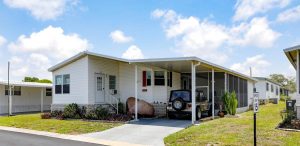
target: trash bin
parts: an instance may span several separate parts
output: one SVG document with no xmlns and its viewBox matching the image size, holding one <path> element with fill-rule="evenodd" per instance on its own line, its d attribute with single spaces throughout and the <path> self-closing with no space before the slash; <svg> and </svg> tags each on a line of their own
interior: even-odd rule
<svg viewBox="0 0 300 146">
<path fill-rule="evenodd" d="M 286 110 L 290 110 L 294 111 L 296 100 L 286 100 Z"/>
</svg>

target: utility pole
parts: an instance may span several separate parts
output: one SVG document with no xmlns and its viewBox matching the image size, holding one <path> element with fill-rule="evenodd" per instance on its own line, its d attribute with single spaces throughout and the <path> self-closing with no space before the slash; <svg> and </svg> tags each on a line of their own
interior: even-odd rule
<svg viewBox="0 0 300 146">
<path fill-rule="evenodd" d="M 11 91 L 10 86 L 10 62 L 8 62 L 8 116 L 10 116 L 10 111 L 11 113 L 10 108 L 10 100 L 11 94 L 10 89 Z"/>
</svg>

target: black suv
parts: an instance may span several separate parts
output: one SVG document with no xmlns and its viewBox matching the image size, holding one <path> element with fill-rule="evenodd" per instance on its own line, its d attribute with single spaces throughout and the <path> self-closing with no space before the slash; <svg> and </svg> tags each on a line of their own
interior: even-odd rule
<svg viewBox="0 0 300 146">
<path fill-rule="evenodd" d="M 169 102 L 167 107 L 167 111 L 168 117 L 172 119 L 174 118 L 183 117 L 187 117 L 187 116 L 191 117 L 192 113 L 192 104 L 191 91 L 189 90 L 172 90 L 170 95 Z M 203 112 L 208 112 L 210 107 L 208 102 L 201 102 L 196 100 L 196 118 L 197 120 L 201 118 Z"/>
</svg>

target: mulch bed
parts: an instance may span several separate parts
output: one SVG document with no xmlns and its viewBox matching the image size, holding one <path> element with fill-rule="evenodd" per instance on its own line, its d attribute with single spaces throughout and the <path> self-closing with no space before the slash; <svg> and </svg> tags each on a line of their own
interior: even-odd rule
<svg viewBox="0 0 300 146">
<path fill-rule="evenodd" d="M 289 131 L 300 132 L 300 128 L 297 126 L 299 125 L 295 126 L 295 124 L 300 124 L 297 122 L 300 122 L 300 120 L 294 120 L 293 122 L 289 123 L 281 123 L 275 128 L 279 130 Z"/>
</svg>

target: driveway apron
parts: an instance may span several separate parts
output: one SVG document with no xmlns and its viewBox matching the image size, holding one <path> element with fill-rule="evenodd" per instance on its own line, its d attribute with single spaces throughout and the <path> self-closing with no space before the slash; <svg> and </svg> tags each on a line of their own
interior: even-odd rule
<svg viewBox="0 0 300 146">
<path fill-rule="evenodd" d="M 131 122 L 118 127 L 117 127 L 107 130 L 100 132 L 92 133 L 81 135 L 82 136 L 100 139 L 110 140 L 115 141 L 126 142 L 135 144 L 159 146 L 160 145 L 164 145 L 163 138 L 171 134 L 181 130 L 187 127 L 191 124 L 191 120 L 180 120 L 158 119 L 142 119 L 140 120 L 135 122 Z"/>
</svg>

